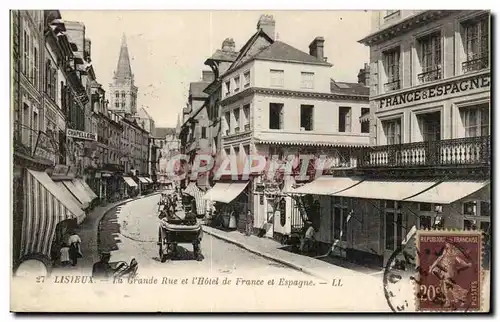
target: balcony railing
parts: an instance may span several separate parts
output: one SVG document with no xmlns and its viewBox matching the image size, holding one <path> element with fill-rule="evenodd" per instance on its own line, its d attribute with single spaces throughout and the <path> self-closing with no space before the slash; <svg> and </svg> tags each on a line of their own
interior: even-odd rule
<svg viewBox="0 0 500 322">
<path fill-rule="evenodd" d="M 432 141 L 380 146 L 376 146 L 362 149 L 357 164 L 359 168 L 378 168 L 401 167 L 423 166 L 427 167 L 442 166 L 479 165 L 489 165 L 491 161 L 490 142 L 490 136 L 477 137 Z"/>
<path fill-rule="evenodd" d="M 239 127 L 235 127 L 235 133 L 239 133 L 240 132 L 240 128 Z"/>
<path fill-rule="evenodd" d="M 489 67 L 489 58 L 490 57 L 487 56 L 476 59 L 473 59 L 462 63 L 462 69 L 464 73 L 475 71 L 487 68 Z"/>
<path fill-rule="evenodd" d="M 441 68 L 438 68 L 431 70 L 418 74 L 418 79 L 420 83 L 425 83 L 430 82 L 436 80 L 438 80 L 442 78 L 442 72 Z"/>
<path fill-rule="evenodd" d="M 45 163 L 54 163 L 57 159 L 59 155 L 59 150 L 58 138 L 55 132 L 49 131 L 48 133 L 30 128 L 30 127 L 19 122 L 15 122 L 13 128 L 14 132 L 13 137 L 14 152 L 20 153 L 26 156 L 37 159 Z"/>
<path fill-rule="evenodd" d="M 245 124 L 244 126 L 244 130 L 247 131 L 251 130 L 250 129 L 250 124 Z"/>
<path fill-rule="evenodd" d="M 394 80 L 384 84 L 384 88 L 386 92 L 397 90 L 401 88 L 400 85 L 400 80 Z"/>
</svg>

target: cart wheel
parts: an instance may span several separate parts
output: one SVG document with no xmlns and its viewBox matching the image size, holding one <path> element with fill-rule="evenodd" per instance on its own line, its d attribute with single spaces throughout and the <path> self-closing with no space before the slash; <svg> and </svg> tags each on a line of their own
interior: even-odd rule
<svg viewBox="0 0 500 322">
<path fill-rule="evenodd" d="M 167 258 L 167 256 L 165 250 L 167 250 L 163 248 L 163 243 L 160 243 L 159 246 L 159 256 L 161 263 L 162 263 L 166 262 Z"/>
</svg>

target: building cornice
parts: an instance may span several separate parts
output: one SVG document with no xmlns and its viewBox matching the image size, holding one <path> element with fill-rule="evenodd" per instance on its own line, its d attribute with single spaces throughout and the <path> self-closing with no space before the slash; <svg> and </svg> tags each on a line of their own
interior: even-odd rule
<svg viewBox="0 0 500 322">
<path fill-rule="evenodd" d="M 235 102 L 247 96 L 254 94 L 261 94 L 275 96 L 313 98 L 313 99 L 332 100 L 338 101 L 341 100 L 351 100 L 364 101 L 368 102 L 370 96 L 366 95 L 346 94 L 323 93 L 315 92 L 310 92 L 298 91 L 282 89 L 268 88 L 250 87 L 236 94 L 226 98 L 221 101 L 221 106 L 226 106 Z"/>
<path fill-rule="evenodd" d="M 458 10 L 426 10 L 426 11 L 413 15 L 394 24 L 373 33 L 358 41 L 360 43 L 368 46 L 372 46 L 385 41 L 402 35 L 422 26 L 443 18 L 454 13 L 461 12 Z"/>
</svg>

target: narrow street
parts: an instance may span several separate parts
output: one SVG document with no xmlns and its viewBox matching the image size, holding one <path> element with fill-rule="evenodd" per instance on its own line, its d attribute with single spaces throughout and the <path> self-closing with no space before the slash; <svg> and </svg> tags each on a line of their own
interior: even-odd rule
<svg viewBox="0 0 500 322">
<path fill-rule="evenodd" d="M 159 275 L 163 273 L 171 275 L 191 275 L 195 274 L 206 275 L 232 274 L 236 273 L 240 276 L 249 273 L 253 276 L 278 275 L 296 278 L 309 278 L 309 276 L 251 253 L 232 244 L 227 243 L 204 233 L 201 245 L 204 257 L 202 261 L 195 261 L 192 251 L 192 244 L 179 244 L 180 258 L 161 263 L 158 256 L 157 238 L 158 234 L 158 221 L 157 204 L 160 199 L 158 194 L 133 201 L 118 207 L 111 211 L 103 218 L 100 228 L 99 249 L 111 251 L 111 262 L 122 261 L 130 262 L 131 257 L 135 257 L 139 264 L 139 274 L 152 273 L 146 275 Z"/>
</svg>

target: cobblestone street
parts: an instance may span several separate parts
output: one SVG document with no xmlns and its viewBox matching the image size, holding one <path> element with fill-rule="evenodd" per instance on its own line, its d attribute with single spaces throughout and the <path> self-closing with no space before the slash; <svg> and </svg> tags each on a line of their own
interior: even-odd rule
<svg viewBox="0 0 500 322">
<path fill-rule="evenodd" d="M 138 261 L 140 266 L 140 272 L 153 271 L 156 275 L 164 271 L 170 274 L 211 274 L 229 274 L 238 273 L 239 275 L 249 273 L 253 275 L 284 275 L 299 278 L 307 277 L 307 275 L 251 253 L 241 248 L 208 235 L 204 234 L 201 246 L 205 260 L 199 262 L 195 260 L 192 251 L 192 244 L 179 244 L 181 259 L 170 260 L 165 263 L 159 262 L 157 241 L 158 231 L 158 221 L 157 204 L 160 199 L 159 194 L 129 202 L 109 212 L 103 219 L 100 225 L 99 249 L 111 251 L 113 261 L 130 261 L 131 257 L 135 257 Z"/>
</svg>

